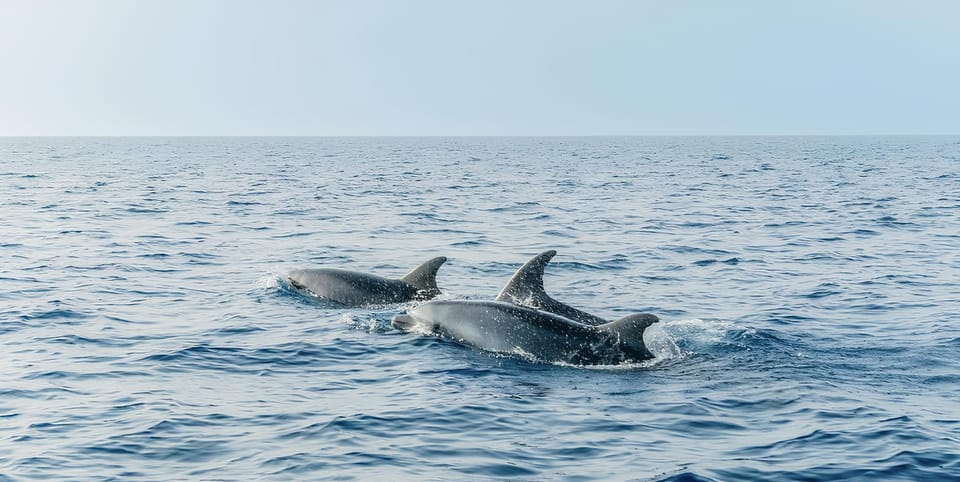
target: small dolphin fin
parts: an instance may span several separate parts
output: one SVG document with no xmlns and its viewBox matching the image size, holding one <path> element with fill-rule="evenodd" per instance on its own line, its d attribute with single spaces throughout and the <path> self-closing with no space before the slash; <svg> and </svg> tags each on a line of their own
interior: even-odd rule
<svg viewBox="0 0 960 482">
<path fill-rule="evenodd" d="M 645 344 L 643 339 L 643 335 L 646 329 L 652 325 L 659 322 L 659 318 L 653 314 L 645 313 L 629 315 L 619 319 L 599 326 L 598 328 L 614 335 L 622 346 L 630 352 L 631 356 L 638 360 L 654 358 L 654 356 Z"/>
<path fill-rule="evenodd" d="M 533 299 L 549 298 L 545 291 L 543 283 L 544 270 L 546 266 L 557 253 L 555 250 L 549 250 L 541 253 L 531 259 L 518 269 L 496 298 L 497 301 L 509 302 L 519 304 L 526 300 Z"/>
<path fill-rule="evenodd" d="M 414 286 L 424 294 L 432 297 L 441 294 L 436 282 L 436 276 L 439 269 L 448 259 L 445 257 L 441 256 L 432 259 L 424 263 L 403 276 L 400 280 Z"/>
</svg>

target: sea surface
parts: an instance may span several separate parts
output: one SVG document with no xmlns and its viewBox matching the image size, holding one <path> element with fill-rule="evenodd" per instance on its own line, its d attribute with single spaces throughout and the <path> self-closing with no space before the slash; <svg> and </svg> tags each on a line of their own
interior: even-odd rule
<svg viewBox="0 0 960 482">
<path fill-rule="evenodd" d="M 640 137 L 628 138 L 0 138 L 0 480 L 777 480 L 960 480 L 960 138 L 956 137 Z M 546 290 L 558 300 L 610 319 L 646 310 L 663 320 L 646 334 L 655 360 L 618 366 L 574 366 L 488 353 L 441 338 L 398 332 L 389 319 L 411 306 L 339 308 L 296 294 L 281 275 L 294 268 L 337 267 L 397 277 L 434 255 L 450 257 L 437 276 L 445 299 L 492 299 L 523 261 L 548 248 L 559 252 L 546 270 Z"/>
</svg>

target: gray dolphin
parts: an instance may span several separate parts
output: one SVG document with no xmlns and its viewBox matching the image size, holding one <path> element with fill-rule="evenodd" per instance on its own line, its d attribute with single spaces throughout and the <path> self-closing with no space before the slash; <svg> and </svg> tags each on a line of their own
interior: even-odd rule
<svg viewBox="0 0 960 482">
<path fill-rule="evenodd" d="M 496 300 L 533 308 L 562 316 L 571 320 L 587 324 L 596 325 L 607 324 L 607 320 L 562 303 L 550 297 L 545 291 L 543 281 L 545 267 L 557 253 L 554 249 L 540 253 L 519 268 L 497 296 Z"/>
<path fill-rule="evenodd" d="M 440 256 L 429 260 L 399 279 L 389 279 L 374 275 L 338 269 L 303 269 L 290 272 L 286 277 L 291 286 L 299 291 L 346 306 L 356 306 L 398 303 L 416 300 L 430 300 L 441 293 L 436 283 L 436 275 L 439 268 L 446 262 L 448 258 Z"/>
<path fill-rule="evenodd" d="M 659 320 L 656 316 L 649 314 L 633 315 L 597 326 L 580 323 L 558 315 L 504 302 L 455 300 L 427 302 L 409 310 L 407 314 L 395 316 L 392 320 L 393 327 L 406 331 L 413 330 L 442 335 L 487 351 L 532 356 L 541 361 L 580 364 L 615 364 L 627 361 L 643 361 L 654 357 L 643 342 L 643 334 L 646 328 Z"/>
</svg>

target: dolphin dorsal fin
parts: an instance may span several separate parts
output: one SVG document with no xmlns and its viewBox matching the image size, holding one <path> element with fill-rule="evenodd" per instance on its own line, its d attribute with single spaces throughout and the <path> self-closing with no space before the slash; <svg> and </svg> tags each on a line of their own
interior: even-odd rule
<svg viewBox="0 0 960 482">
<path fill-rule="evenodd" d="M 593 325 L 606 324 L 606 320 L 555 300 L 546 293 L 543 283 L 544 268 L 556 254 L 556 250 L 550 250 L 539 254 L 523 265 L 514 275 L 498 295 L 496 300 L 533 308 L 555 314 L 577 322 Z"/>
<path fill-rule="evenodd" d="M 415 287 L 419 290 L 429 292 L 435 295 L 441 293 L 436 282 L 436 276 L 439 269 L 447 260 L 447 257 L 440 256 L 427 261 L 403 276 L 400 280 L 409 284 Z"/>
<path fill-rule="evenodd" d="M 549 298 L 545 291 L 543 283 L 544 270 L 546 266 L 557 253 L 555 250 L 549 250 L 541 253 L 530 260 L 518 269 L 496 298 L 497 301 L 504 301 L 519 304 L 526 300 L 532 299 Z"/>
</svg>

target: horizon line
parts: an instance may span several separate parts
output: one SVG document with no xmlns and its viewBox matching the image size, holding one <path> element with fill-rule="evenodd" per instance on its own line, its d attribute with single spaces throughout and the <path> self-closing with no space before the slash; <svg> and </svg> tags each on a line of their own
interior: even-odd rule
<svg viewBox="0 0 960 482">
<path fill-rule="evenodd" d="M 540 135 L 534 134 L 421 134 L 417 135 L 405 134 L 260 134 L 69 134 L 38 134 L 16 135 L 0 134 L 0 138 L 493 138 L 570 138 L 653 137 L 951 137 L 960 136 L 960 133 L 861 133 L 857 134 L 845 133 L 832 134 L 818 133 L 785 133 L 781 134 L 544 134 Z"/>
</svg>

